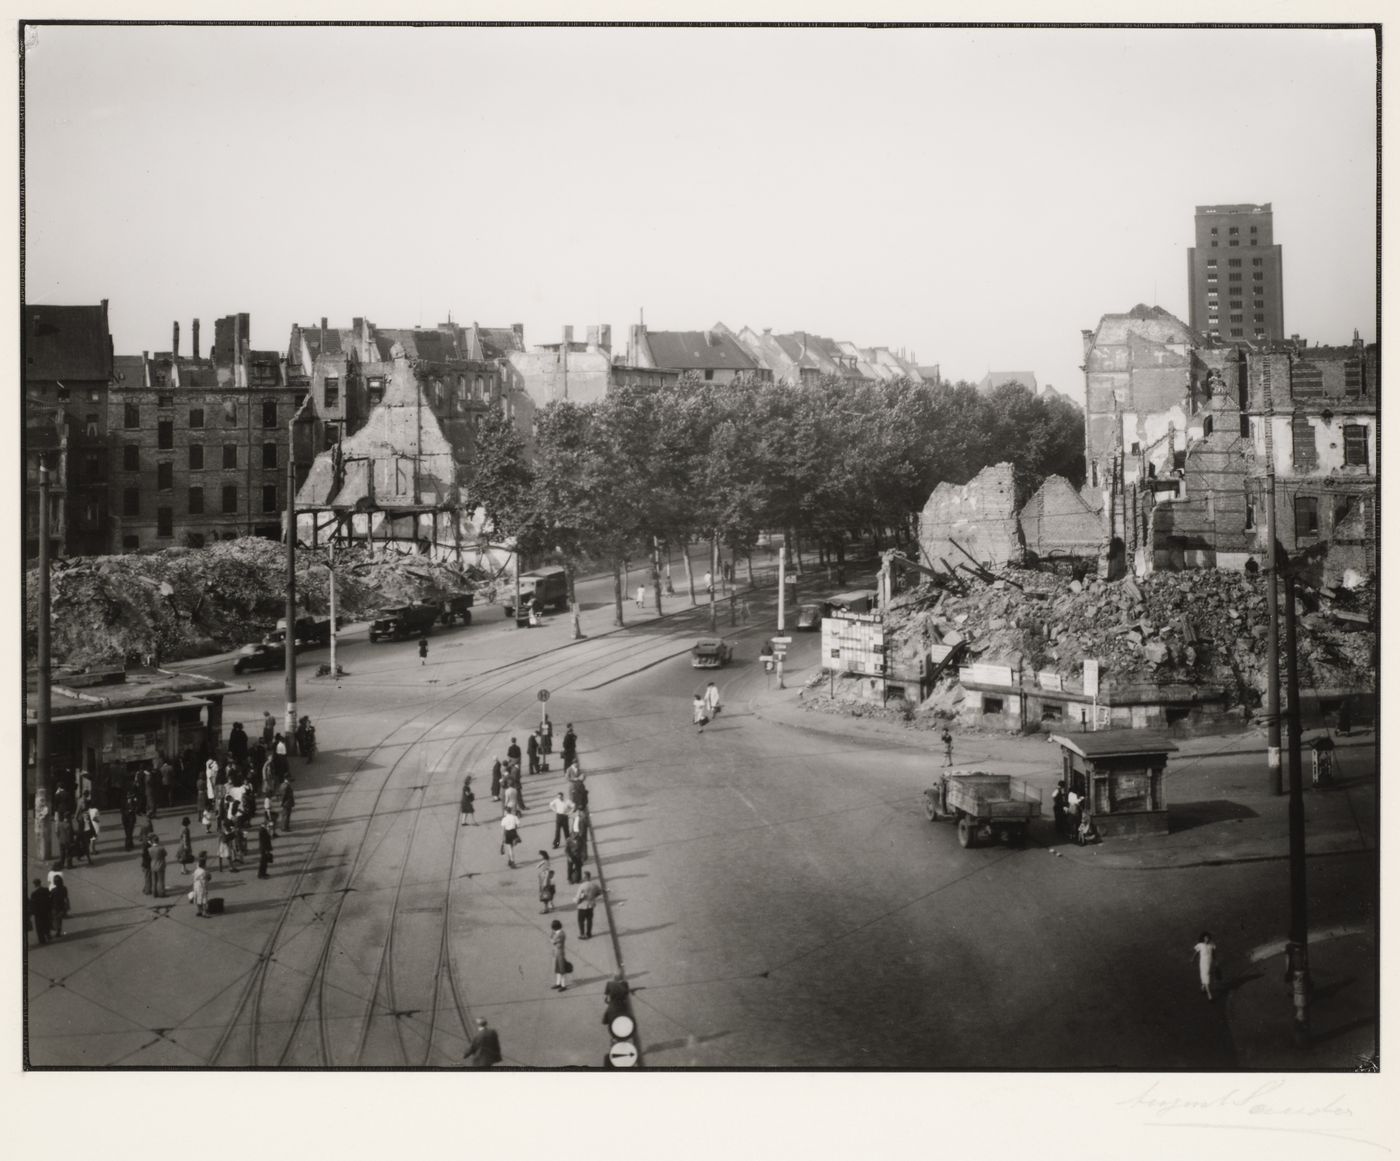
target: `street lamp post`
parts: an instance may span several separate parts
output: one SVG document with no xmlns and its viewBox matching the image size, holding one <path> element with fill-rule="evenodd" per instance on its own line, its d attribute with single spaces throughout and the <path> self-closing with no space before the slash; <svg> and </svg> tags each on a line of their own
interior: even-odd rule
<svg viewBox="0 0 1400 1161">
<path fill-rule="evenodd" d="M 53 856 L 51 806 L 53 795 L 50 749 L 51 696 L 50 683 L 50 629 L 49 470 L 41 455 L 39 465 L 38 557 L 39 562 L 36 658 L 37 677 L 35 762 L 36 776 L 35 817 L 40 859 L 47 863 Z"/>
<path fill-rule="evenodd" d="M 334 546 L 333 542 L 327 545 L 327 566 L 329 577 L 330 656 L 329 661 L 331 678 L 338 674 L 337 657 L 337 643 L 338 639 L 336 593 L 336 577 L 334 565 Z"/>
<path fill-rule="evenodd" d="M 285 738 L 290 752 L 297 722 L 296 639 L 296 609 L 297 603 L 295 562 L 297 537 L 295 459 L 295 424 L 311 397 L 309 393 L 288 421 L 286 532 L 286 630 L 284 642 L 285 656 Z"/>
</svg>

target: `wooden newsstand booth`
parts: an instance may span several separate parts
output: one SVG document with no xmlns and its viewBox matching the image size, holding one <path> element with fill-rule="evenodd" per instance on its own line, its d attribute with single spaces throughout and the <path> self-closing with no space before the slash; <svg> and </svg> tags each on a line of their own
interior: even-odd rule
<svg viewBox="0 0 1400 1161">
<path fill-rule="evenodd" d="M 1165 796 L 1164 775 L 1168 754 L 1179 748 L 1163 736 L 1140 730 L 1112 730 L 1071 735 L 1051 735 L 1051 740 L 1061 745 L 1065 785 L 1087 799 L 1095 828 L 1101 836 L 1168 833 L 1168 814 Z"/>
</svg>

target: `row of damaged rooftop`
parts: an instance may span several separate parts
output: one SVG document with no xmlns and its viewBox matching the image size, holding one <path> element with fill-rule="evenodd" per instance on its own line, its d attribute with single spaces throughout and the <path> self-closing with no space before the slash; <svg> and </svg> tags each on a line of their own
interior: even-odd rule
<svg viewBox="0 0 1400 1161">
<path fill-rule="evenodd" d="M 967 484 L 940 483 L 920 516 L 920 547 L 930 564 L 944 557 L 994 567 L 1031 560 L 1074 561 L 1105 579 L 1183 568 L 1219 568 L 1256 572 L 1267 563 L 1267 478 L 1274 475 L 1278 541 L 1287 553 L 1313 548 L 1312 577 L 1321 585 L 1354 588 L 1375 572 L 1378 349 L 1375 345 L 1230 347 L 1209 344 L 1161 308 L 1139 306 L 1125 315 L 1105 315 L 1096 331 L 1085 331 L 1087 483 L 1079 490 L 1054 475 L 1033 492 L 1008 462 L 987 468 Z"/>
<path fill-rule="evenodd" d="M 804 381 L 828 375 L 854 382 L 938 378 L 938 367 L 920 367 L 904 352 L 802 333 L 734 332 L 721 323 L 699 331 L 660 331 L 632 325 L 624 349 L 614 350 L 610 325 L 591 326 L 577 339 L 569 326 L 559 339 L 527 347 L 523 325 L 486 326 L 449 321 L 430 327 L 384 327 L 357 316 L 348 325 L 294 324 L 285 352 L 253 346 L 251 315 L 242 311 L 214 321 L 214 342 L 202 352 L 198 318 L 183 351 L 179 322 L 172 324 L 170 350 L 115 356 L 105 301 L 99 307 L 26 305 L 26 558 L 37 556 L 38 464 L 42 455 L 51 471 L 50 550 L 57 557 L 201 546 L 248 536 L 282 539 L 290 487 L 294 488 L 300 536 L 316 542 L 337 538 L 457 560 L 480 550 L 470 483 L 481 423 L 492 412 L 504 416 L 530 446 L 537 410 L 557 400 L 591 403 L 621 383 L 663 387 L 685 375 L 708 381 Z"/>
</svg>

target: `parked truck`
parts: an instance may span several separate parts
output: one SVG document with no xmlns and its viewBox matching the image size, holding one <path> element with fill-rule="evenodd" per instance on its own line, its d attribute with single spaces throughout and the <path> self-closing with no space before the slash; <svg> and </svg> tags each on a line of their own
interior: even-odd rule
<svg viewBox="0 0 1400 1161">
<path fill-rule="evenodd" d="M 562 612 L 568 609 L 568 583 L 566 570 L 560 566 L 552 566 L 521 574 L 519 581 L 521 610 L 528 610 L 536 600 L 543 609 L 552 609 Z M 505 615 L 509 617 L 515 615 L 515 593 L 513 585 L 507 592 L 503 606 Z"/>
<path fill-rule="evenodd" d="M 470 593 L 451 595 L 442 605 L 441 622 L 444 626 L 449 626 L 459 621 L 464 625 L 470 625 L 472 620 L 472 607 L 474 603 L 474 594 Z"/>
<path fill-rule="evenodd" d="M 331 635 L 331 622 L 329 617 L 300 616 L 295 619 L 294 641 L 308 647 L 329 646 Z M 264 642 L 270 644 L 281 644 L 285 642 L 287 621 L 284 616 L 277 621 L 276 628 L 264 636 Z"/>
<path fill-rule="evenodd" d="M 998 837 L 1016 846 L 1024 844 L 1031 821 L 1041 814 L 1041 793 L 1012 776 L 980 772 L 958 773 L 949 772 L 942 775 L 938 784 L 924 792 L 926 814 L 930 821 L 956 819 L 959 844 L 966 848 Z"/>
<path fill-rule="evenodd" d="M 416 635 L 428 634 L 442 612 L 442 607 L 434 603 L 416 603 L 386 609 L 372 621 L 368 636 L 371 642 L 383 640 L 399 640 Z"/>
</svg>

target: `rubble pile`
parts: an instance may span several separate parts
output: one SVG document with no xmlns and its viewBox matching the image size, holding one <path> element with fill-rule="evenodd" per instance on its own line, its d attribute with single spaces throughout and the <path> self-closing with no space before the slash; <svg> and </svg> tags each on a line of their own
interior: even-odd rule
<svg viewBox="0 0 1400 1161">
<path fill-rule="evenodd" d="M 262 538 L 242 538 L 199 549 L 171 548 L 156 553 L 74 558 L 54 564 L 51 575 L 52 654 L 55 665 L 84 666 L 118 663 L 135 655 L 170 660 L 222 651 L 259 638 L 285 614 L 285 556 L 282 544 Z M 438 600 L 474 587 L 480 576 L 422 556 L 373 555 L 363 547 L 336 553 L 337 612 L 352 620 L 367 617 L 387 606 L 418 600 Z M 297 557 L 298 607 L 303 614 L 326 615 L 329 610 L 329 580 L 325 551 L 301 550 Z M 26 575 L 26 623 L 28 652 L 33 653 L 37 620 L 37 571 Z"/>
<path fill-rule="evenodd" d="M 1029 670 L 1052 670 L 1070 681 L 1082 680 L 1084 659 L 1098 658 L 1101 675 L 1126 683 L 1187 683 L 1221 686 L 1235 702 L 1256 703 L 1267 687 L 1267 601 L 1264 579 L 1237 572 L 1206 570 L 1154 573 L 1142 580 L 1101 581 L 1093 577 L 1077 580 L 1051 572 L 1006 569 L 994 581 L 969 577 L 960 591 L 928 584 L 895 598 L 885 624 L 900 647 L 966 643 L 975 660 Z M 1375 597 L 1373 585 L 1353 591 L 1300 588 L 1298 603 L 1299 676 L 1304 688 L 1353 687 L 1374 681 L 1371 620 Z"/>
</svg>

